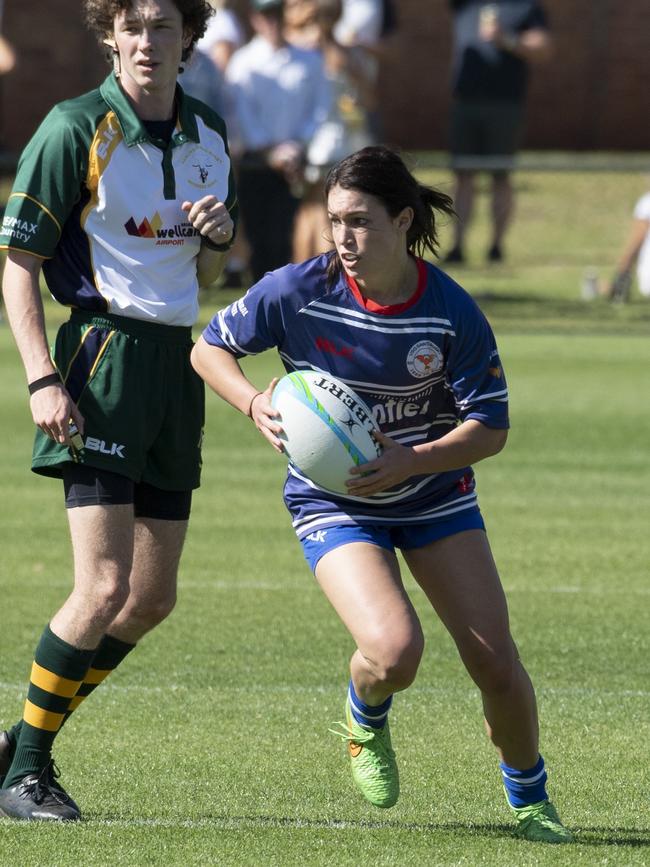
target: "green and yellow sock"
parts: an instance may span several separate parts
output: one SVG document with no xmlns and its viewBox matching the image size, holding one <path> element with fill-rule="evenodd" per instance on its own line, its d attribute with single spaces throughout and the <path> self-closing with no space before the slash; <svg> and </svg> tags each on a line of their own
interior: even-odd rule
<svg viewBox="0 0 650 867">
<path fill-rule="evenodd" d="M 136 645 L 124 642 L 109 635 L 105 635 L 97 650 L 78 690 L 70 703 L 64 719 L 62 725 L 79 706 L 105 679 L 124 659 Z"/>
<path fill-rule="evenodd" d="M 71 700 L 77 692 L 97 650 L 87 650 L 76 648 L 57 636 L 47 625 L 36 649 L 22 722 L 12 764 L 3 782 L 3 789 L 14 785 L 27 774 L 39 773 L 50 761 L 52 744 L 63 721 Z"/>
<path fill-rule="evenodd" d="M 83 680 L 74 696 L 71 700 L 62 722 L 61 727 L 65 723 L 73 712 L 123 660 L 136 645 L 127 643 L 106 634 L 95 652 L 90 668 L 84 675 Z M 15 751 L 23 724 L 22 719 L 7 731 L 12 751 Z"/>
</svg>

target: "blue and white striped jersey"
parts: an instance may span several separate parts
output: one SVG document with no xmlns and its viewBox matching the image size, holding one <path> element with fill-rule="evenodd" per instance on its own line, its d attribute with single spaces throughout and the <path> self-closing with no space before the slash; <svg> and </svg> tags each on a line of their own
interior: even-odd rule
<svg viewBox="0 0 650 867">
<path fill-rule="evenodd" d="M 466 419 L 475 419 L 492 428 L 508 428 L 507 387 L 492 330 L 471 296 L 437 267 L 418 259 L 419 283 L 415 294 L 404 304 L 382 307 L 363 298 L 354 282 L 342 275 L 334 286 L 327 286 L 327 254 L 298 265 L 289 265 L 268 274 L 235 303 L 217 313 L 203 333 L 206 341 L 241 357 L 276 347 L 287 371 L 310 368 L 339 377 L 367 402 L 381 431 L 407 446 L 438 439 Z M 284 494 L 299 538 L 335 523 L 381 524 L 435 521 L 476 505 L 473 474 L 469 467 L 444 473 L 413 477 L 392 489 L 370 497 L 353 497 L 322 491 L 290 464 Z"/>
</svg>

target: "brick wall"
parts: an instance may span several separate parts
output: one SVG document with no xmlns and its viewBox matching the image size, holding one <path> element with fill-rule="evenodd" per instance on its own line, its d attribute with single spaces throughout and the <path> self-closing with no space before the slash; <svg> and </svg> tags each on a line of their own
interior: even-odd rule
<svg viewBox="0 0 650 867">
<path fill-rule="evenodd" d="M 79 0 L 4 0 L 3 32 L 15 47 L 18 57 L 16 68 L 1 80 L 0 125 L 0 138 L 3 146 L 12 151 L 19 151 L 50 107 L 56 102 L 93 88 L 104 76 L 108 67 L 94 38 L 85 28 L 81 20 Z"/>
<path fill-rule="evenodd" d="M 544 0 L 555 38 L 555 53 L 553 61 L 533 69 L 528 106 L 526 146 L 538 149 L 604 149 L 641 150 L 650 149 L 650 123 L 646 114 L 650 89 L 650 54 L 647 25 L 648 3 L 642 0 Z M 382 72 L 382 90 L 387 136 L 392 142 L 414 148 L 444 148 L 447 142 L 447 124 L 450 51 L 450 19 L 447 0 L 397 0 L 400 13 L 400 30 L 388 40 Z"/>
<path fill-rule="evenodd" d="M 533 70 L 529 103 L 526 147 L 541 149 L 605 149 L 650 150 L 650 123 L 646 114 L 650 88 L 650 53 L 647 36 L 647 0 L 544 0 L 556 35 L 555 61 Z M 18 50 L 19 66 L 0 82 L 0 138 L 5 149 L 20 150 L 52 103 L 95 87 L 108 70 L 99 47 L 80 21 L 80 0 L 5 0 L 3 31 Z M 382 106 L 387 140 L 404 147 L 443 149 L 447 143 L 447 126 L 450 43 L 450 23 L 447 0 L 397 0 L 401 27 L 387 42 L 381 77 Z"/>
</svg>

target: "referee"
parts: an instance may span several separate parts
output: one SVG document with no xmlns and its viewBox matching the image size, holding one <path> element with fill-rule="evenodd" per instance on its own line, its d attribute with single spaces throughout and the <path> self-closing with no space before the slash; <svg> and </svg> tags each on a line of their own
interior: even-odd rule
<svg viewBox="0 0 650 867">
<path fill-rule="evenodd" d="M 207 0 L 83 0 L 87 23 L 107 48 L 114 69 L 98 89 L 53 107 L 23 152 L 0 234 L 0 247 L 8 251 L 3 286 L 7 314 L 25 368 L 36 435 L 32 471 L 62 480 L 73 549 L 74 589 L 45 628 L 36 647 L 22 720 L 0 736 L 0 815 L 23 820 L 78 820 L 80 810 L 60 784 L 51 753 L 54 739 L 67 718 L 149 631 L 170 613 L 175 603 L 177 571 L 187 527 L 193 490 L 199 486 L 204 408 L 203 384 L 190 365 L 191 328 L 198 314 L 198 289 L 219 277 L 236 228 L 236 201 L 225 128 L 220 116 L 176 86 L 179 69 L 204 31 L 212 10 Z M 41 269 L 52 296 L 72 312 L 49 350 L 39 285 Z"/>
</svg>

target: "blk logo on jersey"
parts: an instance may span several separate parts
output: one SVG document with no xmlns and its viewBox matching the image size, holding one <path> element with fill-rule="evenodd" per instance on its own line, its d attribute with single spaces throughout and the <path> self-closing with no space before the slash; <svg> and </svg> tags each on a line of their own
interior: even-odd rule
<svg viewBox="0 0 650 867">
<path fill-rule="evenodd" d="M 327 530 L 319 530 L 309 534 L 306 538 L 311 541 L 318 543 L 324 543 L 326 538 Z"/>
<path fill-rule="evenodd" d="M 429 340 L 423 340 L 412 346 L 407 355 L 406 363 L 408 371 L 413 377 L 421 379 L 431 375 L 441 370 L 443 366 L 443 356 L 438 346 Z"/>
<path fill-rule="evenodd" d="M 84 444 L 85 448 L 90 451 L 94 451 L 105 455 L 117 457 L 121 459 L 125 459 L 124 449 L 126 448 L 124 444 L 111 443 L 109 444 L 102 440 L 92 437 L 87 437 Z"/>
</svg>

